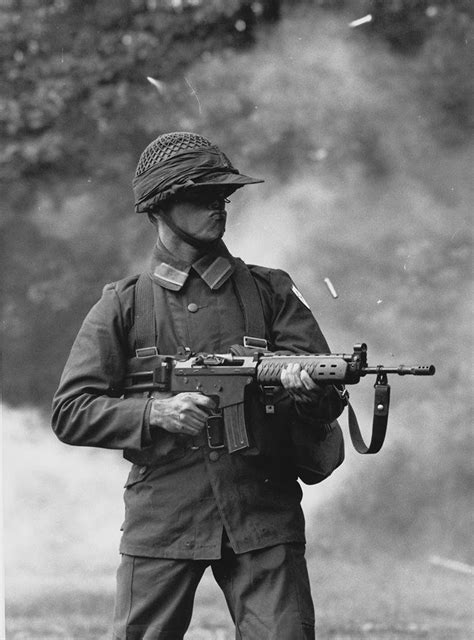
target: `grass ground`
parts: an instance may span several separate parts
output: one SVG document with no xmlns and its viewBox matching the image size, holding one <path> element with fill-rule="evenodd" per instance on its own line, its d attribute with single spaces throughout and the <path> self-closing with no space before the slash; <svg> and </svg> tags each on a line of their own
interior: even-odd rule
<svg viewBox="0 0 474 640">
<path fill-rule="evenodd" d="M 317 623 L 317 639 L 322 640 L 390 640 L 413 639 L 446 640 L 468 640 L 474 637 L 473 594 L 472 577 L 432 565 L 424 558 L 417 560 L 402 559 L 379 553 L 372 559 L 348 559 L 324 551 L 311 557 L 309 561 Z M 60 590 L 40 594 L 32 599 L 7 603 L 7 640 L 105 640 L 110 638 L 110 625 L 114 594 Z M 186 640 L 231 640 L 233 635 L 232 625 L 222 596 L 213 582 L 211 574 L 206 573 L 197 594 L 194 615 Z"/>
</svg>

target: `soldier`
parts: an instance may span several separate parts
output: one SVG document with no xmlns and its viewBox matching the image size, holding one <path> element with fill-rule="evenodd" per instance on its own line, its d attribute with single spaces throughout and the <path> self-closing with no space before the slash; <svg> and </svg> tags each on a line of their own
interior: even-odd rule
<svg viewBox="0 0 474 640">
<path fill-rule="evenodd" d="M 314 638 L 314 613 L 305 559 L 304 518 L 300 504 L 302 495 L 298 477 L 311 484 L 322 479 L 343 461 L 343 442 L 336 420 L 344 405 L 339 389 L 331 386 L 320 387 L 296 366 L 283 371 L 281 393 L 275 393 L 275 415 L 265 415 L 259 389 L 249 391 L 245 409 L 251 445 L 245 450 L 229 454 L 220 434 L 210 434 L 207 419 L 216 406 L 213 399 L 198 393 L 123 393 L 130 373 L 140 368 L 147 356 L 185 352 L 244 353 L 243 336 L 253 336 L 271 350 L 286 353 L 324 353 L 330 351 L 318 325 L 288 274 L 283 271 L 245 264 L 231 255 L 222 240 L 226 223 L 228 197 L 241 186 L 263 182 L 241 174 L 215 145 L 195 133 L 179 132 L 161 135 L 142 152 L 134 179 L 135 211 L 146 213 L 158 232 L 149 272 L 106 285 L 101 298 L 87 316 L 74 343 L 54 399 L 52 425 L 57 436 L 67 444 L 121 449 L 133 465 L 126 483 L 123 534 L 121 539 L 114 624 L 114 640 L 182 639 L 190 623 L 195 591 L 208 565 L 223 592 L 236 627 L 236 637 L 249 640 Z M 329 445 L 332 452 L 327 471 L 313 474 L 297 457 L 297 440 L 302 451 Z"/>
</svg>

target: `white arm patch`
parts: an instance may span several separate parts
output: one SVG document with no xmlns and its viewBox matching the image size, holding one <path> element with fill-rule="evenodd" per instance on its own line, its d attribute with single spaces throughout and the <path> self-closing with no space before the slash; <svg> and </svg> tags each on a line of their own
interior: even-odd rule
<svg viewBox="0 0 474 640">
<path fill-rule="evenodd" d="M 309 309 L 310 309 L 309 305 L 308 304 L 303 296 L 294 283 L 293 285 L 292 283 L 292 290 L 293 292 L 300 301 Z"/>
</svg>

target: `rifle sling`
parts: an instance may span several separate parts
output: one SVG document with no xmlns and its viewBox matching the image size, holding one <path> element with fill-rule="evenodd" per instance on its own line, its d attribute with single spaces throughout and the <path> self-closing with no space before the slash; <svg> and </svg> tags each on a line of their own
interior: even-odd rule
<svg viewBox="0 0 474 640">
<path fill-rule="evenodd" d="M 134 314 L 134 341 L 136 350 L 156 346 L 157 332 L 154 300 L 153 283 L 148 273 L 142 273 L 138 278 L 135 289 Z"/>
<path fill-rule="evenodd" d="M 371 440 L 368 446 L 365 443 L 360 430 L 357 418 L 350 402 L 348 404 L 348 422 L 351 439 L 354 447 L 358 453 L 365 454 L 375 454 L 380 450 L 384 442 L 387 427 L 390 399 L 390 386 L 387 382 L 385 376 L 374 385 L 375 390 L 373 418 Z"/>
<path fill-rule="evenodd" d="M 250 336 L 256 338 L 266 338 L 265 321 L 263 307 L 259 292 L 257 286 L 249 268 L 240 258 L 236 258 L 236 268 L 232 276 L 235 287 L 235 291 L 244 317 L 246 336 Z"/>
</svg>

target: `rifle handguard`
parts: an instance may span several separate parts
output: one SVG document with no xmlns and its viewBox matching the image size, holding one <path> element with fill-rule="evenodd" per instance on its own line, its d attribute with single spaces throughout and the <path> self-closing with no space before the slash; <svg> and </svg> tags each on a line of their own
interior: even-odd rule
<svg viewBox="0 0 474 640">
<path fill-rule="evenodd" d="M 257 373 L 257 380 L 259 384 L 271 386 L 280 385 L 281 373 L 288 365 L 296 363 L 300 365 L 302 370 L 306 370 L 314 382 L 342 382 L 348 376 L 348 364 L 341 356 L 304 356 L 277 356 L 263 356 L 260 360 Z"/>
</svg>

